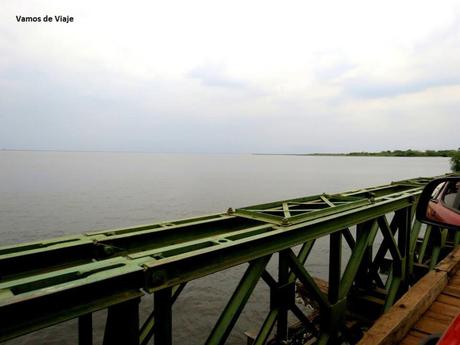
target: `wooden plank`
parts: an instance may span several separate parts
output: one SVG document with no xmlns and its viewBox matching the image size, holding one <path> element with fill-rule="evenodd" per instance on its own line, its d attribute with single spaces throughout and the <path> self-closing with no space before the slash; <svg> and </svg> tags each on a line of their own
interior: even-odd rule
<svg viewBox="0 0 460 345">
<path fill-rule="evenodd" d="M 460 279 L 456 278 L 458 279 L 452 279 L 452 277 L 449 281 L 449 282 L 448 286 L 460 289 Z"/>
<path fill-rule="evenodd" d="M 420 339 L 424 339 L 425 338 L 427 334 L 416 330 L 411 330 L 408 332 L 408 336 L 409 335 L 416 337 Z"/>
<path fill-rule="evenodd" d="M 402 341 L 400 344 L 411 345 L 420 345 L 421 341 L 425 339 L 430 335 L 428 334 L 414 330 L 411 330 Z"/>
<path fill-rule="evenodd" d="M 420 345 L 421 339 L 422 338 L 418 338 L 411 335 L 407 335 L 400 343 L 400 345 Z"/>
<path fill-rule="evenodd" d="M 419 280 L 396 304 L 392 306 L 388 312 L 380 317 L 377 321 L 364 335 L 358 344 L 361 345 L 390 345 L 399 343 L 414 324 L 419 320 L 422 315 L 431 305 L 447 284 L 448 280 L 447 272 L 441 271 L 431 271 Z"/>
<path fill-rule="evenodd" d="M 452 317 L 456 317 L 460 312 L 460 306 L 454 306 L 444 303 L 437 301 L 435 301 L 430 308 L 430 311 L 432 311 L 436 313 L 447 315 Z"/>
<path fill-rule="evenodd" d="M 438 333 L 443 333 L 447 328 L 449 326 L 450 322 L 432 318 L 425 315 L 414 325 L 413 329 L 421 331 L 429 334 Z"/>
<path fill-rule="evenodd" d="M 448 286 L 447 285 L 443 291 L 446 294 L 450 295 L 454 297 L 460 298 L 460 289 L 454 287 Z"/>
<path fill-rule="evenodd" d="M 452 275 L 452 279 L 455 280 L 460 281 L 460 271 L 458 271 Z"/>
<path fill-rule="evenodd" d="M 444 322 L 450 323 L 453 319 L 454 317 L 449 315 L 443 314 L 445 313 L 440 313 L 432 311 L 431 308 L 422 316 L 422 320 L 425 316 L 427 317 Z"/>
<path fill-rule="evenodd" d="M 460 267 L 460 246 L 455 247 L 453 251 L 444 258 L 436 267 L 437 270 L 448 272 L 452 275 L 458 272 L 458 270 Z"/>
<path fill-rule="evenodd" d="M 460 299 L 443 293 L 442 293 L 438 296 L 437 301 L 439 302 L 458 307 L 460 307 Z"/>
</svg>

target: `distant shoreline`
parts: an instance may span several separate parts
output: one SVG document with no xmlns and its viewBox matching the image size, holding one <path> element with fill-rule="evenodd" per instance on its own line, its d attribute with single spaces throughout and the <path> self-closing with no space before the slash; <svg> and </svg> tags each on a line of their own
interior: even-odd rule
<svg viewBox="0 0 460 345">
<path fill-rule="evenodd" d="M 340 153 L 322 153 L 300 154 L 293 154 L 289 153 L 285 154 L 267 153 L 252 153 L 252 155 L 259 156 L 295 156 L 326 157 L 389 157 L 414 158 L 428 158 L 439 157 L 450 158 L 447 156 L 401 156 L 379 155 L 355 155 Z"/>
<path fill-rule="evenodd" d="M 395 150 L 393 151 L 369 152 L 361 152 L 339 153 L 307 153 L 303 154 L 299 153 L 298 154 L 290 153 L 253 153 L 253 155 L 272 155 L 295 156 L 323 156 L 338 157 L 336 156 L 345 157 L 446 157 L 446 158 L 454 156 L 458 151 L 456 150 L 428 150 L 424 151 L 410 150 Z"/>
<path fill-rule="evenodd" d="M 242 153 L 228 152 L 216 153 L 194 152 L 164 152 L 142 151 L 103 150 L 69 150 L 47 149 L 24 149 L 0 148 L 0 152 L 39 152 L 84 153 L 125 153 L 148 154 L 191 154 L 195 155 L 203 154 L 207 155 L 211 154 L 229 154 L 233 155 L 237 154 L 265 156 L 315 156 L 338 157 L 446 157 L 448 158 L 457 155 L 460 151 L 454 150 L 428 150 L 424 151 L 408 150 L 383 151 L 379 152 L 361 152 L 339 153 L 256 153 Z"/>
</svg>

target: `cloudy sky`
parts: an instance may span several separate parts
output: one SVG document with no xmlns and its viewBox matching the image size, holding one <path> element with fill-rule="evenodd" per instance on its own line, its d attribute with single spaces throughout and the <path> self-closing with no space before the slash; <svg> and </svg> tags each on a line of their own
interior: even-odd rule
<svg viewBox="0 0 460 345">
<path fill-rule="evenodd" d="M 460 1 L 238 1 L 173 1 L 126 1 L 0 0 L 0 148 L 23 149 L 96 150 L 226 153 L 253 152 L 342 152 L 362 150 L 458 148 L 460 144 Z M 17 23 L 17 16 L 71 15 L 75 23 Z"/>
</svg>

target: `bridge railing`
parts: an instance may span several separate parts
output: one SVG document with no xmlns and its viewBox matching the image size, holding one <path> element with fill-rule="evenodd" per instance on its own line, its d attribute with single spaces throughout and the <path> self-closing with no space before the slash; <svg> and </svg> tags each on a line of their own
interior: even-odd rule
<svg viewBox="0 0 460 345">
<path fill-rule="evenodd" d="M 333 195 L 318 195 L 229 210 L 225 213 L 190 219 L 98 232 L 0 248 L 0 342 L 74 318 L 79 318 L 79 344 L 92 344 L 92 312 L 108 308 L 104 344 L 147 344 L 153 337 L 156 344 L 172 344 L 172 307 L 187 282 L 238 265 L 248 263 L 247 269 L 207 339 L 206 344 L 224 344 L 258 282 L 261 278 L 270 287 L 270 309 L 253 343 L 264 345 L 276 326 L 275 337 L 280 343 L 288 337 L 288 313 L 292 312 L 319 344 L 333 344 L 343 337 L 352 338 L 345 319 L 351 315 L 368 322 L 388 309 L 416 280 L 436 264 L 450 248 L 459 243 L 460 237 L 448 235 L 447 230 L 423 227 L 413 219 L 417 197 L 430 178 L 420 178 Z M 304 264 L 319 238 L 329 237 L 328 293 L 320 289 Z M 319 325 L 314 322 L 295 304 L 295 281 L 300 281 L 319 306 Z M 139 320 L 139 300 L 146 294 L 154 294 L 154 307 L 151 314 L 141 326 Z M 265 267 L 274 253 L 278 253 L 278 274 L 274 278 Z M 345 244 L 351 249 L 347 258 L 342 252 Z M 291 248 L 301 245 L 297 255 Z"/>
</svg>

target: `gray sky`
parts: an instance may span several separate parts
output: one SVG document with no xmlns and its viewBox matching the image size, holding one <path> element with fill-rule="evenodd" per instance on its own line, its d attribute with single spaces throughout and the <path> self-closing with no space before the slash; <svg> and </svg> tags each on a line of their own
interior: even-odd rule
<svg viewBox="0 0 460 345">
<path fill-rule="evenodd" d="M 199 1 L 66 1 L 0 0 L 0 148 L 80 150 L 122 150 L 162 152 L 339 152 L 363 150 L 458 148 L 460 144 L 460 1 L 454 1 Z M 18 23 L 15 15 L 43 17 L 47 15 L 73 15 L 75 23 Z"/>
</svg>

